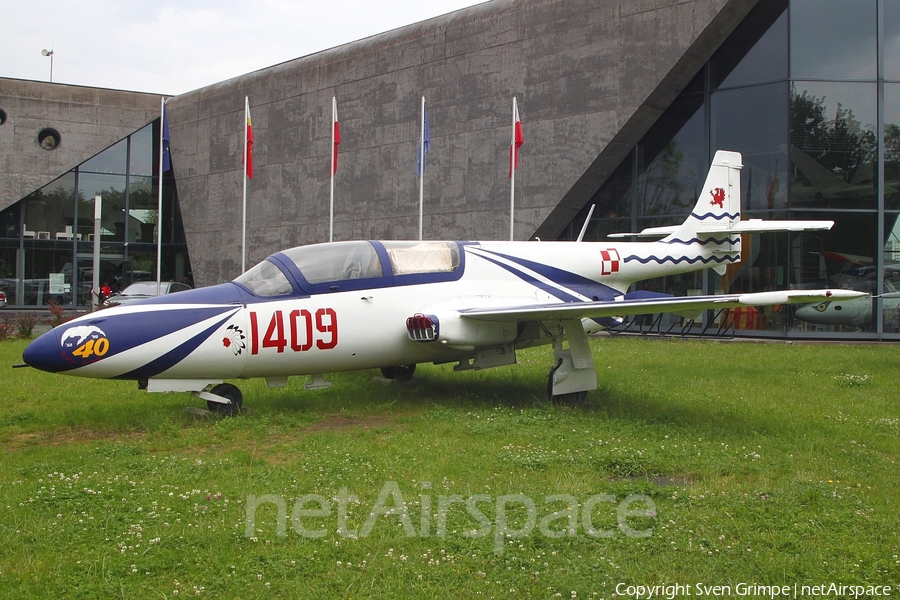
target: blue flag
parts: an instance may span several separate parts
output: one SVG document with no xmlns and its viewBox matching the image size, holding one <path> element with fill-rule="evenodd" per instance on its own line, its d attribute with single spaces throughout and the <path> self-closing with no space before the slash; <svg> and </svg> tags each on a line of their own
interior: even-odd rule
<svg viewBox="0 0 900 600">
<path fill-rule="evenodd" d="M 169 131 L 166 110 L 164 105 L 163 112 L 163 122 L 162 127 L 163 131 L 162 135 L 163 155 L 163 160 L 162 171 L 165 172 L 171 170 L 170 143 Z"/>
<path fill-rule="evenodd" d="M 429 123 L 427 114 L 427 110 L 423 106 L 424 118 L 424 155 L 422 151 L 421 138 L 419 144 L 417 145 L 416 162 L 416 177 L 423 177 L 426 169 L 423 159 L 427 157 L 427 153 L 429 152 L 431 143 Z"/>
</svg>

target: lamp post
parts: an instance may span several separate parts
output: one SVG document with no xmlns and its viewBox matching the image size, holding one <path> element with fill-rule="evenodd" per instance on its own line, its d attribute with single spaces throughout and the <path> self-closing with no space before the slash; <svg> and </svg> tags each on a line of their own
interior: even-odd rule
<svg viewBox="0 0 900 600">
<path fill-rule="evenodd" d="M 54 51 L 52 50 L 43 49 L 41 52 L 44 57 L 50 57 L 50 81 L 52 84 L 53 61 L 53 57 Z"/>
</svg>

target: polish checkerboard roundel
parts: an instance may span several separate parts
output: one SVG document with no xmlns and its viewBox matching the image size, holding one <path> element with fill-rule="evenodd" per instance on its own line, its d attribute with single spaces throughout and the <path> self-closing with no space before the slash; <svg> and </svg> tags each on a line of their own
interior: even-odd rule
<svg viewBox="0 0 900 600">
<path fill-rule="evenodd" d="M 620 262 L 620 258 L 617 250 L 613 248 L 600 250 L 601 262 L 601 275 L 609 275 L 619 271 Z"/>
</svg>

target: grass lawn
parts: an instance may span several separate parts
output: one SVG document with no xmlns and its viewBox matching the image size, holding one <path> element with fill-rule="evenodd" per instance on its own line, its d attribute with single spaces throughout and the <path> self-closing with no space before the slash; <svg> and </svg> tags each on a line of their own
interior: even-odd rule
<svg viewBox="0 0 900 600">
<path fill-rule="evenodd" d="M 742 596 L 739 585 L 890 585 L 895 595 L 900 584 L 900 439 L 900 346 L 754 343 L 618 338 L 591 341 L 601 386 L 579 408 L 547 405 L 543 391 L 551 357 L 549 347 L 520 353 L 517 367 L 455 374 L 450 366 L 421 365 L 409 384 L 381 384 L 375 371 L 334 375 L 332 388 L 310 393 L 299 376 L 282 389 L 268 389 L 262 380 L 236 381 L 253 413 L 230 419 L 202 419 L 183 410 L 205 404 L 190 395 L 140 393 L 133 382 L 95 381 L 7 367 L 20 361 L 25 341 L 0 342 L 0 451 L 0 596 L 12 598 L 76 598 L 517 597 L 610 598 L 632 586 L 684 584 L 693 597 L 703 595 L 697 585 L 722 585 L 719 595 Z"/>
</svg>

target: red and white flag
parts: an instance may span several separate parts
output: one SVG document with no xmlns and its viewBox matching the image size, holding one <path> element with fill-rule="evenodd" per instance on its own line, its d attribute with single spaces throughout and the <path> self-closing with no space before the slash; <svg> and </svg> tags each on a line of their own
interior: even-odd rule
<svg viewBox="0 0 900 600">
<path fill-rule="evenodd" d="M 332 164 L 332 175 L 336 174 L 338 163 L 338 147 L 340 143 L 339 121 L 338 120 L 336 102 L 336 97 L 333 97 L 333 141 Z"/>
<path fill-rule="evenodd" d="M 251 180 L 253 176 L 253 156 L 252 152 L 253 148 L 253 138 L 252 125 L 249 107 L 249 99 L 245 97 L 246 129 L 246 148 L 245 159 L 246 177 Z"/>
<path fill-rule="evenodd" d="M 510 149 L 510 165 L 508 178 L 512 178 L 513 171 L 518 167 L 519 148 L 524 142 L 522 128 L 517 106 L 516 98 L 514 96 L 513 103 L 513 124 Z"/>
</svg>

